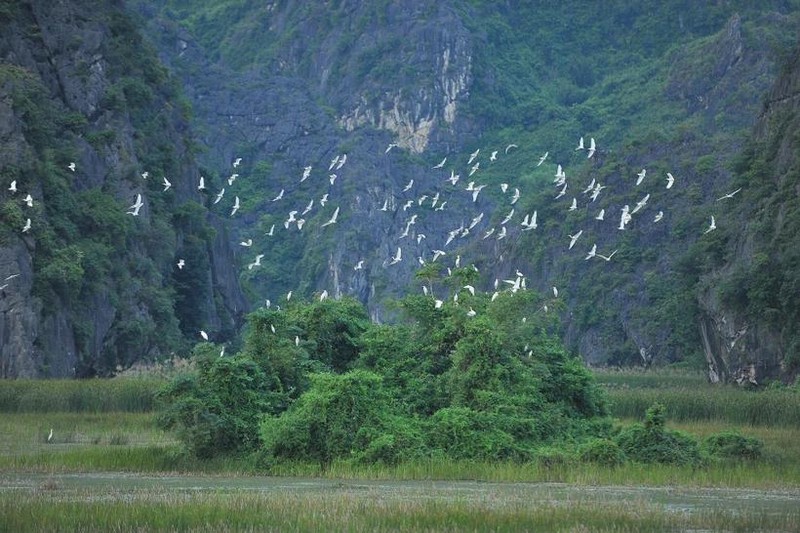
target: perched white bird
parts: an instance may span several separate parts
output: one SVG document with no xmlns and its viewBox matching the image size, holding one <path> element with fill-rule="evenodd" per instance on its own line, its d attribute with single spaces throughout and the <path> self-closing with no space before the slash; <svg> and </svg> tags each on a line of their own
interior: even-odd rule
<svg viewBox="0 0 800 533">
<path fill-rule="evenodd" d="M 605 210 L 603 209 L 601 209 L 597 216 L 595 218 L 596 220 L 603 221 L 604 219 L 604 214 Z"/>
<path fill-rule="evenodd" d="M 252 238 L 248 238 L 247 240 L 243 241 L 242 240 L 239 244 L 244 247 L 251 247 L 253 243 Z"/>
<path fill-rule="evenodd" d="M 8 189 L 10 192 L 15 193 L 17 192 L 17 181 L 15 180 L 13 180 L 10 185 Z"/>
<path fill-rule="evenodd" d="M 434 169 L 438 169 L 443 167 L 447 159 L 447 157 L 444 157 L 438 164 L 433 166 L 432 168 Z"/>
<path fill-rule="evenodd" d="M 261 260 L 264 256 L 264 254 L 258 254 L 255 259 L 256 260 L 252 263 L 248 264 L 248 270 L 251 270 L 256 267 L 261 266 Z M 290 291 L 289 296 L 291 293 Z"/>
<path fill-rule="evenodd" d="M 537 167 L 541 165 L 547 158 L 549 154 L 549 152 L 545 152 L 540 158 L 537 164 Z"/>
<path fill-rule="evenodd" d="M 203 330 L 200 330 L 200 336 L 206 341 L 210 340 L 209 339 L 208 333 Z"/>
<path fill-rule="evenodd" d="M 327 222 L 323 223 L 321 227 L 325 227 L 332 224 L 336 224 L 339 212 L 339 207 L 337 207 L 334 212 L 332 216 Z"/>
<path fill-rule="evenodd" d="M 559 297 L 558 296 L 558 291 L 557 287 L 553 286 L 552 289 L 555 298 Z"/>
<path fill-rule="evenodd" d="M 163 177 L 163 183 L 164 187 L 163 191 L 167 191 L 172 185 L 170 181 L 165 177 Z"/>
<path fill-rule="evenodd" d="M 70 171 L 75 172 L 76 168 L 76 163 L 74 162 L 70 162 L 67 166 L 67 167 Z"/>
<path fill-rule="evenodd" d="M 328 296 L 328 292 L 327 290 L 323 290 L 320 295 L 319 298 L 320 302 L 321 301 L 325 300 Z"/>
<path fill-rule="evenodd" d="M 674 182 L 675 179 L 671 173 L 667 172 L 667 182 L 666 189 L 670 189 L 673 186 Z"/>
<path fill-rule="evenodd" d="M 53 428 L 51 428 L 49 434 L 47 438 L 47 442 L 51 442 L 54 434 L 54 432 Z"/>
<path fill-rule="evenodd" d="M 473 297 L 475 294 L 475 290 L 474 286 L 470 285 L 465 285 L 461 288 L 467 289 Z"/>
<path fill-rule="evenodd" d="M 281 200 L 283 197 L 285 190 L 282 188 L 278 195 L 270 201 L 272 201 L 273 202 Z"/>
<path fill-rule="evenodd" d="M 200 175 L 199 182 L 197 189 L 201 191 L 204 190 L 205 190 L 205 186 L 204 177 Z"/>
<path fill-rule="evenodd" d="M 183 269 L 185 265 L 185 260 L 183 259 L 179 259 L 176 266 L 179 268 L 177 269 Z"/>
<path fill-rule="evenodd" d="M 223 197 L 225 192 L 225 188 L 222 188 L 218 194 L 217 194 L 213 204 L 216 204 L 220 202 Z"/>
<path fill-rule="evenodd" d="M 31 220 L 32 219 L 28 218 L 27 219 L 24 226 L 22 230 L 23 233 L 28 232 L 31 228 Z"/>
<path fill-rule="evenodd" d="M 587 254 L 584 260 L 588 260 L 596 256 L 597 245 L 593 244 L 592 248 L 590 250 Z"/>
<path fill-rule="evenodd" d="M 235 168 L 239 166 L 241 163 L 242 159 L 241 157 L 237 157 L 234 161 L 232 166 Z"/>
<path fill-rule="evenodd" d="M 726 194 L 721 197 L 717 198 L 716 202 L 717 201 L 721 201 L 722 200 L 731 198 L 741 191 L 741 188 L 739 188 L 734 191 Z"/>
<path fill-rule="evenodd" d="M 390 265 L 394 265 L 402 260 L 402 250 L 399 246 L 395 255 L 391 260 Z"/>
<path fill-rule="evenodd" d="M 240 208 L 240 200 L 238 196 L 235 196 L 234 203 L 230 215 L 231 217 L 235 215 L 238 211 Z"/>
<path fill-rule="evenodd" d="M 716 225 L 714 216 L 712 214 L 710 224 L 709 226 L 704 233 L 705 234 L 715 230 L 716 229 Z"/>
<path fill-rule="evenodd" d="M 472 317 L 476 316 L 476 312 L 470 306 L 468 313 L 467 311 L 467 315 L 468 317 Z"/>
<path fill-rule="evenodd" d="M 434 301 L 435 307 L 435 309 L 440 309 L 442 306 L 444 301 L 437 299 Z"/>
<path fill-rule="evenodd" d="M 138 216 L 140 208 L 143 206 L 142 198 L 142 194 L 137 194 L 136 201 L 129 207 L 129 211 L 126 213 L 134 216 Z"/>
<path fill-rule="evenodd" d="M 595 138 L 594 140 L 593 136 L 591 139 L 590 137 L 590 145 L 587 158 L 591 158 L 594 154 L 596 150 Z"/>
<path fill-rule="evenodd" d="M 646 175 L 646 169 L 643 168 L 637 175 L 637 180 L 635 183 L 636 186 L 640 185 Z"/>
</svg>

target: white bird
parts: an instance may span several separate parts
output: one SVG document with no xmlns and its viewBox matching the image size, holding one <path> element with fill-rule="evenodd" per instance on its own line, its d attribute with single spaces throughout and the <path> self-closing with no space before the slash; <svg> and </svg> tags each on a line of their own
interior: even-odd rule
<svg viewBox="0 0 800 533">
<path fill-rule="evenodd" d="M 444 301 L 437 299 L 434 301 L 435 307 L 435 309 L 440 309 L 442 306 Z"/>
<path fill-rule="evenodd" d="M 301 216 L 305 215 L 306 214 L 313 208 L 314 200 L 315 199 L 311 199 L 309 203 L 306 207 L 301 214 Z"/>
<path fill-rule="evenodd" d="M 480 149 L 477 149 L 476 151 L 470 154 L 470 157 L 467 163 L 467 165 L 471 165 L 475 159 L 478 155 L 480 151 Z"/>
<path fill-rule="evenodd" d="M 256 267 L 261 266 L 261 260 L 264 256 L 264 254 L 258 254 L 255 259 L 256 260 L 252 263 L 248 264 L 248 270 L 251 270 Z"/>
<path fill-rule="evenodd" d="M 199 191 L 205 190 L 205 186 L 204 177 L 202 176 L 200 176 L 199 181 L 198 187 L 197 187 Z"/>
<path fill-rule="evenodd" d="M 287 294 L 286 299 L 288 302 L 291 299 L 293 291 L 289 290 Z"/>
<path fill-rule="evenodd" d="M 75 172 L 76 168 L 76 163 L 74 162 L 70 162 L 67 167 L 70 171 Z"/>
<path fill-rule="evenodd" d="M 421 233 L 420 233 L 416 235 L 416 240 L 418 244 L 422 241 L 421 240 L 426 238 L 426 235 Z"/>
<path fill-rule="evenodd" d="M 339 159 L 339 155 L 336 155 L 331 161 L 329 167 L 329 171 L 333 169 L 336 164 L 338 163 Z"/>
<path fill-rule="evenodd" d="M 281 200 L 283 197 L 285 190 L 282 188 L 280 192 L 276 197 L 271 200 L 273 202 Z"/>
<path fill-rule="evenodd" d="M 670 172 L 667 172 L 667 182 L 666 189 L 669 189 L 673 186 L 675 178 L 673 176 Z"/>
<path fill-rule="evenodd" d="M 33 199 L 31 194 L 27 194 L 23 201 L 25 202 L 28 207 L 33 207 Z"/>
<path fill-rule="evenodd" d="M 593 178 L 587 187 L 587 188 L 582 191 L 583 194 L 587 194 L 591 192 L 594 188 L 596 184 L 596 178 Z"/>
<path fill-rule="evenodd" d="M 602 189 L 606 188 L 606 186 L 604 186 L 599 183 L 597 183 L 594 188 L 591 195 L 591 199 L 593 202 L 596 200 L 600 193 Z"/>
<path fill-rule="evenodd" d="M 164 187 L 163 191 L 167 191 L 172 185 L 170 181 L 165 177 L 163 177 L 163 181 Z"/>
<path fill-rule="evenodd" d="M 489 160 L 491 161 L 495 161 L 497 158 L 498 151 L 496 150 L 491 152 Z"/>
<path fill-rule="evenodd" d="M 302 218 L 297 220 L 297 226 L 298 230 L 302 230 L 302 228 L 306 221 L 306 220 Z"/>
<path fill-rule="evenodd" d="M 336 224 L 336 219 L 339 215 L 339 210 L 338 206 L 334 212 L 333 211 L 333 216 L 327 222 L 322 225 L 323 229 L 325 226 L 329 226 L 332 224 Z"/>
<path fill-rule="evenodd" d="M 451 169 L 451 174 L 449 178 L 446 179 L 452 184 L 450 185 L 456 185 L 460 178 L 460 175 L 454 174 L 456 173 L 452 170 Z"/>
<path fill-rule="evenodd" d="M 432 169 L 438 169 L 443 167 L 447 159 L 447 157 L 444 157 L 438 164 L 433 166 Z"/>
<path fill-rule="evenodd" d="M 569 208 L 570 211 L 573 211 L 577 209 L 577 200 L 574 196 L 571 204 Z"/>
<path fill-rule="evenodd" d="M 501 191 L 502 193 L 506 193 L 508 188 L 508 183 L 501 183 L 500 185 Z"/>
<path fill-rule="evenodd" d="M 300 345 L 300 340 L 299 336 L 295 336 L 295 345 L 298 346 Z"/>
<path fill-rule="evenodd" d="M 558 291 L 557 287 L 553 286 L 552 289 L 555 298 L 559 297 L 558 296 Z"/>
<path fill-rule="evenodd" d="M 495 232 L 495 228 L 493 227 L 491 228 L 485 232 L 483 238 L 484 240 L 491 236 Z"/>
<path fill-rule="evenodd" d="M 383 205 L 380 210 L 385 212 L 388 211 L 388 199 L 387 197 L 384 201 Z"/>
<path fill-rule="evenodd" d="M 717 201 L 721 201 L 722 200 L 731 198 L 741 191 L 741 188 L 739 188 L 734 191 L 726 194 L 721 197 L 717 198 L 716 202 Z"/>
<path fill-rule="evenodd" d="M 15 180 L 13 180 L 10 185 L 8 190 L 13 193 L 16 193 L 17 191 L 17 181 Z"/>
<path fill-rule="evenodd" d="M 410 208 L 413 204 L 413 200 L 408 200 L 403 206 L 403 211 L 405 211 Z"/>
<path fill-rule="evenodd" d="M 610 255 L 606 256 L 605 256 L 601 254 L 596 254 L 597 256 L 598 257 L 603 259 L 608 262 L 609 261 L 610 261 L 612 257 L 616 254 L 618 250 L 614 250 Z"/>
<path fill-rule="evenodd" d="M 149 172 L 147 171 L 141 173 L 141 177 L 144 179 L 148 179 L 149 175 Z"/>
<path fill-rule="evenodd" d="M 327 290 L 323 290 L 320 295 L 319 297 L 319 301 L 323 301 L 323 300 L 327 299 L 328 295 L 328 291 Z"/>
<path fill-rule="evenodd" d="M 637 187 L 642 182 L 646 175 L 646 169 L 643 168 L 637 175 L 637 180 L 635 184 Z"/>
<path fill-rule="evenodd" d="M 461 288 L 467 289 L 471 294 L 473 297 L 475 294 L 475 290 L 474 286 L 470 285 L 466 285 Z"/>
<path fill-rule="evenodd" d="M 537 222 L 537 211 L 533 211 L 535 212 L 531 215 L 526 215 L 522 222 L 523 230 L 524 231 L 535 229 L 538 227 Z"/>
<path fill-rule="evenodd" d="M 143 206 L 142 198 L 141 194 L 137 194 L 136 201 L 129 207 L 129 211 L 126 213 L 134 216 L 138 216 L 140 208 Z"/>
<path fill-rule="evenodd" d="M 515 188 L 512 196 L 511 205 L 513 205 L 519 200 L 520 196 L 520 192 L 518 188 Z"/>
<path fill-rule="evenodd" d="M 591 158 L 594 154 L 596 150 L 595 138 L 594 140 L 593 136 L 591 139 L 590 137 L 590 145 L 587 158 Z"/>
<path fill-rule="evenodd" d="M 390 265 L 393 265 L 401 261 L 402 257 L 402 251 L 400 247 L 398 247 L 395 255 L 391 260 Z"/>
<path fill-rule="evenodd" d="M 217 194 L 213 204 L 216 204 L 220 202 L 223 197 L 225 192 L 225 188 L 222 188 L 218 194 Z"/>
<path fill-rule="evenodd" d="M 228 177 L 227 182 L 229 186 L 233 186 L 232 185 L 234 182 L 239 176 L 239 174 L 238 173 L 234 173 L 230 176 Z"/>
<path fill-rule="evenodd" d="M 505 149 L 505 154 L 508 154 L 509 150 L 513 148 L 518 148 L 518 145 L 512 143 L 512 144 L 507 145 Z"/>
<path fill-rule="evenodd" d="M 649 199 L 650 195 L 649 193 L 639 201 L 631 212 L 633 214 L 634 214 L 644 207 L 647 203 Z"/>
<path fill-rule="evenodd" d="M 269 231 L 265 234 L 268 236 L 273 236 L 274 234 L 275 224 L 272 224 Z"/>
<path fill-rule="evenodd" d="M 428 197 L 427 195 L 422 195 L 417 201 L 417 202 L 420 207 Z"/>
<path fill-rule="evenodd" d="M 247 240 L 243 241 L 242 240 L 239 244 L 244 247 L 251 247 L 253 243 L 252 238 L 248 238 Z"/>
<path fill-rule="evenodd" d="M 567 235 L 570 237 L 570 241 L 569 248 L 570 249 L 574 246 L 577 241 L 582 234 L 583 230 L 579 230 L 575 235 Z"/>
<path fill-rule="evenodd" d="M 653 222 L 659 222 L 663 217 L 664 216 L 663 211 L 659 211 L 655 216 Z"/>
<path fill-rule="evenodd" d="M 387 153 L 394 148 L 398 146 L 398 144 L 396 143 L 389 143 L 384 153 L 386 154 Z"/>
<path fill-rule="evenodd" d="M 596 243 L 595 243 L 587 254 L 584 260 L 588 260 L 596 256 L 596 251 L 597 247 Z"/>
<path fill-rule="evenodd" d="M 514 214 L 514 208 L 511 209 L 511 210 L 506 216 L 500 223 L 501 226 L 504 225 L 510 221 Z"/>
<path fill-rule="evenodd" d="M 31 228 L 31 220 L 32 219 L 28 218 L 27 219 L 24 226 L 22 230 L 23 233 L 28 232 Z"/>
<path fill-rule="evenodd" d="M 337 179 L 337 175 L 334 173 L 333 173 L 329 175 L 329 181 L 330 185 L 332 185 L 334 184 L 336 179 Z"/>
<path fill-rule="evenodd" d="M 320 200 L 320 205 L 324 207 L 328 201 L 328 193 L 325 193 Z"/>
<path fill-rule="evenodd" d="M 469 226 L 468 225 L 468 229 L 472 229 L 483 219 L 484 215 L 482 212 L 472 219 Z"/>
<path fill-rule="evenodd" d="M 469 173 L 468 176 L 468 177 L 473 175 L 479 168 L 480 164 L 480 162 L 476 162 L 471 168 Z"/>
<path fill-rule="evenodd" d="M 183 269 L 185 265 L 185 260 L 183 259 L 179 259 L 176 266 L 179 268 L 177 269 Z"/>
<path fill-rule="evenodd" d="M 709 226 L 704 233 L 705 234 L 706 234 L 716 229 L 716 225 L 714 216 L 712 215 L 711 217 L 711 221 Z"/>
<path fill-rule="evenodd" d="M 604 214 L 605 210 L 603 209 L 601 209 L 597 216 L 595 218 L 596 220 L 603 221 L 604 219 Z"/>
<path fill-rule="evenodd" d="M 566 192 L 568 185 L 567 183 L 564 183 L 562 188 L 555 198 L 556 199 L 558 199 L 562 197 L 566 194 Z"/>
<path fill-rule="evenodd" d="M 622 208 L 620 220 L 619 230 L 624 230 L 627 223 L 629 223 L 631 219 L 631 216 L 629 212 L 629 207 L 626 203 Z"/>
<path fill-rule="evenodd" d="M 234 161 L 233 163 L 233 167 L 235 168 L 239 166 L 242 160 L 242 158 L 241 157 L 237 157 Z"/>
<path fill-rule="evenodd" d="M 477 202 L 478 195 L 485 186 L 486 185 L 481 185 L 479 186 L 474 188 L 472 192 L 472 199 L 474 203 Z"/>
<path fill-rule="evenodd" d="M 337 164 L 336 169 L 337 170 L 341 169 L 345 163 L 347 159 L 347 154 L 342 154 L 342 155 Z"/>
<path fill-rule="evenodd" d="M 447 203 L 447 201 L 444 201 L 434 210 L 439 211 L 443 211 L 445 206 Z"/>
<path fill-rule="evenodd" d="M 540 158 L 537 164 L 537 167 L 541 165 L 547 158 L 549 154 L 549 152 L 545 152 Z"/>
<path fill-rule="evenodd" d="M 554 175 L 556 179 L 553 181 L 559 183 L 563 183 L 563 180 L 566 179 L 566 175 L 564 171 L 563 170 L 562 165 L 558 164 L 556 174 Z"/>
<path fill-rule="evenodd" d="M 468 317 L 472 317 L 476 316 L 476 312 L 470 307 L 469 312 L 468 310 L 467 315 Z"/>
<path fill-rule="evenodd" d="M 496 238 L 498 239 L 496 240 L 500 240 L 506 237 L 507 235 L 507 230 L 505 226 L 502 226 Z"/>
<path fill-rule="evenodd" d="M 312 168 L 313 167 L 309 165 L 304 167 L 304 170 L 300 180 L 300 184 L 301 183 L 307 179 L 310 175 Z"/>
<path fill-rule="evenodd" d="M 240 208 L 240 200 L 238 196 L 235 196 L 234 203 L 230 215 L 231 217 L 235 215 L 236 213 Z"/>
<path fill-rule="evenodd" d="M 364 260 L 360 260 L 354 267 L 354 270 L 359 271 L 357 270 L 362 270 L 364 267 Z"/>
<path fill-rule="evenodd" d="M 411 179 L 408 183 L 403 189 L 402 192 L 406 192 L 410 190 L 412 188 L 414 181 L 414 179 Z"/>
<path fill-rule="evenodd" d="M 208 335 L 204 330 L 200 330 L 200 336 L 206 341 L 210 340 Z"/>
<path fill-rule="evenodd" d="M 219 355 L 220 358 L 224 356 L 225 352 L 225 345 L 223 345 L 220 350 Z"/>
<path fill-rule="evenodd" d="M 584 138 L 582 137 L 580 137 L 578 144 L 578 146 L 574 149 L 577 150 L 583 150 L 585 149 L 584 142 Z"/>
</svg>

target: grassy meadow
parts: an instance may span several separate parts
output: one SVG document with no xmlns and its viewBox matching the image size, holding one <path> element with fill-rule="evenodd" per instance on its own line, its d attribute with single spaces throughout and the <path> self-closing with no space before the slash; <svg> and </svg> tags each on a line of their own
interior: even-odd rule
<svg viewBox="0 0 800 533">
<path fill-rule="evenodd" d="M 634 495 L 646 490 L 695 492 L 697 501 L 716 501 L 725 491 L 746 494 L 741 501 L 800 500 L 800 392 L 795 388 L 754 391 L 707 385 L 699 374 L 664 372 L 597 372 L 598 381 L 607 392 L 612 412 L 621 426 L 637 421 L 655 400 L 667 406 L 668 426 L 701 437 L 731 429 L 763 441 L 763 456 L 758 461 L 714 462 L 702 468 L 626 463 L 617 467 L 579 461 L 569 449 L 544 452 L 541 460 L 528 463 L 457 462 L 432 459 L 389 466 L 335 462 L 324 471 L 316 464 L 285 463 L 266 469 L 255 456 L 243 456 L 201 461 L 186 454 L 175 437 L 156 427 L 156 393 L 164 380 L 137 378 L 84 381 L 0 381 L 0 531 L 113 531 L 136 530 L 174 531 L 313 530 L 358 531 L 429 530 L 667 531 L 693 529 L 736 531 L 800 531 L 800 504 L 776 509 L 734 509 L 737 505 L 705 505 L 679 512 L 680 505 L 637 495 L 628 501 L 594 495 L 625 488 Z M 264 490 L 281 479 L 303 479 L 324 484 L 317 490 Z M 561 486 L 585 488 L 579 493 L 545 493 L 524 497 L 525 491 Z M 427 490 L 403 491 L 402 483 L 434 483 L 443 483 Z M 97 475 L 111 477 L 107 484 L 79 480 Z M 252 486 L 222 479 L 254 479 Z M 185 485 L 176 486 L 169 476 L 178 476 Z M 454 490 L 467 481 L 476 484 Z M 387 485 L 369 485 L 382 479 Z"/>
</svg>

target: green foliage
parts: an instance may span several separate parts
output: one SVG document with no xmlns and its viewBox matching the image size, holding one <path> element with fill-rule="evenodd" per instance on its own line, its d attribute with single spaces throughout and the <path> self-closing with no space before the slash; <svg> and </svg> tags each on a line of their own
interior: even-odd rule
<svg viewBox="0 0 800 533">
<path fill-rule="evenodd" d="M 760 458 L 762 454 L 763 442 L 756 438 L 744 436 L 734 431 L 727 431 L 706 437 L 702 444 L 704 449 L 711 455 L 725 459 L 742 460 L 756 460 Z"/>
<path fill-rule="evenodd" d="M 605 438 L 594 438 L 581 445 L 578 451 L 578 455 L 581 461 L 595 463 L 610 466 L 619 466 L 626 462 L 626 456 L 616 441 Z"/>
<path fill-rule="evenodd" d="M 700 447 L 696 440 L 684 433 L 665 428 L 665 407 L 660 404 L 654 404 L 647 411 L 644 424 L 634 424 L 622 430 L 616 438 L 616 442 L 621 450 L 632 460 L 644 463 L 657 463 L 678 465 L 701 466 L 704 460 L 700 452 Z"/>
</svg>

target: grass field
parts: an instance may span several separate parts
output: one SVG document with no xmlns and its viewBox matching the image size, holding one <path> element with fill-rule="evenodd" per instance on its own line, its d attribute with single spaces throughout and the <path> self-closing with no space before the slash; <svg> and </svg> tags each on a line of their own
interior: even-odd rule
<svg viewBox="0 0 800 533">
<path fill-rule="evenodd" d="M 710 387 L 696 374 L 600 373 L 597 379 L 608 392 L 612 409 L 622 425 L 636 421 L 654 400 L 666 404 L 671 426 L 701 437 L 731 428 L 764 441 L 763 458 L 758 462 L 713 463 L 703 468 L 626 464 L 616 468 L 580 462 L 569 457 L 556 463 L 483 463 L 428 460 L 388 467 L 335 463 L 323 473 L 317 465 L 285 464 L 265 472 L 252 457 L 236 457 L 202 462 L 187 456 L 173 436 L 155 427 L 155 393 L 164 381 L 141 379 L 98 381 L 0 381 L 0 531 L 223 531 L 274 530 L 319 531 L 462 530 L 633 531 L 715 530 L 736 531 L 800 531 L 800 425 L 795 418 L 800 410 L 800 393 L 792 389 L 753 392 L 725 387 Z M 295 481 L 305 488 L 322 483 L 320 490 L 264 490 L 263 473 Z M 402 483 L 429 483 L 405 493 Z M 758 505 L 741 507 L 752 500 Z"/>
</svg>

